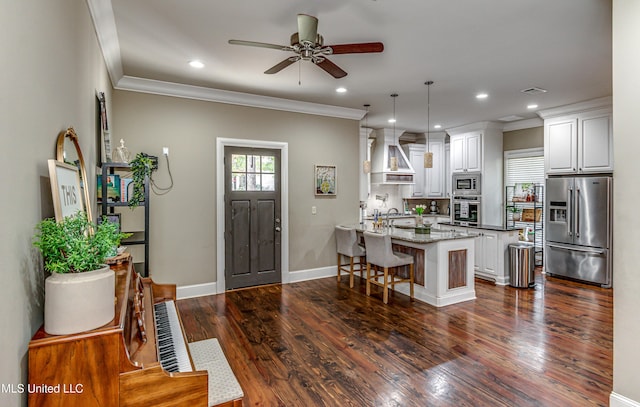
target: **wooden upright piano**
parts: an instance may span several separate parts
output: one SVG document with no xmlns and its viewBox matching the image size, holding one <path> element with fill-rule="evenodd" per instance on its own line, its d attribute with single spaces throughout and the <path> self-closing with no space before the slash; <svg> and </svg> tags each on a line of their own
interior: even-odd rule
<svg viewBox="0 0 640 407">
<path fill-rule="evenodd" d="M 176 298 L 176 285 L 155 284 L 150 278 L 142 278 L 133 270 L 132 261 L 112 267 L 116 274 L 115 316 L 113 321 L 95 330 L 71 335 L 48 335 L 42 326 L 36 333 L 29 344 L 29 406 L 106 406 L 208 406 L 208 374 L 206 370 L 196 372 L 174 302 Z M 223 404 L 229 406 L 241 406 L 241 399 Z"/>
</svg>

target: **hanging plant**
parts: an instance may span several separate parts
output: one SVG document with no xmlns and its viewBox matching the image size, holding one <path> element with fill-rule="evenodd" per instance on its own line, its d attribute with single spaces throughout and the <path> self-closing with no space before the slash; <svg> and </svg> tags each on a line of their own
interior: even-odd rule
<svg viewBox="0 0 640 407">
<path fill-rule="evenodd" d="M 134 159 L 130 163 L 132 174 L 133 194 L 128 201 L 128 206 L 132 209 L 140 205 L 145 199 L 145 181 L 146 177 L 150 177 L 153 167 L 153 162 L 150 156 L 144 153 L 138 153 Z"/>
</svg>

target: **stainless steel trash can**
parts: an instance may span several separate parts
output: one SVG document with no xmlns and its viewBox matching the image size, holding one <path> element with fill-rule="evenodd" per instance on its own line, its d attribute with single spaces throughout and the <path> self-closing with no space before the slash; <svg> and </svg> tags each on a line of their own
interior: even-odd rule
<svg viewBox="0 0 640 407">
<path fill-rule="evenodd" d="M 534 285 L 534 273 L 535 263 L 534 244 L 518 243 L 508 245 L 509 255 L 510 279 L 510 285 L 514 287 L 523 288 L 527 288 Z"/>
</svg>

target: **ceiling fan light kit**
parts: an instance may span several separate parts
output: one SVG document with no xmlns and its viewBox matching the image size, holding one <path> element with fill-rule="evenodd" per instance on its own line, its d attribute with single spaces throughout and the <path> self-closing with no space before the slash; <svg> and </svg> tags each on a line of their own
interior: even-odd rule
<svg viewBox="0 0 640 407">
<path fill-rule="evenodd" d="M 275 74 L 292 64 L 299 61 L 309 61 L 315 64 L 335 78 L 342 78 L 348 73 L 326 58 L 326 55 L 360 53 L 369 53 L 382 52 L 384 48 L 383 44 L 378 42 L 332 45 L 324 46 L 324 37 L 317 32 L 318 18 L 304 14 L 298 14 L 297 18 L 298 28 L 298 32 L 291 35 L 290 40 L 290 45 L 281 45 L 258 42 L 238 40 L 228 40 L 229 44 L 234 45 L 241 45 L 275 49 L 285 51 L 292 52 L 296 55 L 287 58 L 264 72 L 266 74 Z"/>
</svg>

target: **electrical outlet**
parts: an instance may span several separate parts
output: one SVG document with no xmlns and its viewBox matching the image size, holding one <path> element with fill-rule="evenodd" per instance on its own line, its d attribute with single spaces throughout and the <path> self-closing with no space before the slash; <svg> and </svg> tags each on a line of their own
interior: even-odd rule
<svg viewBox="0 0 640 407">
<path fill-rule="evenodd" d="M 311 211 L 312 215 L 316 215 L 317 211 L 317 210 L 316 206 L 312 206 Z"/>
<path fill-rule="evenodd" d="M 168 156 L 169 154 L 169 148 L 167 147 L 163 147 L 163 155 Z"/>
</svg>

